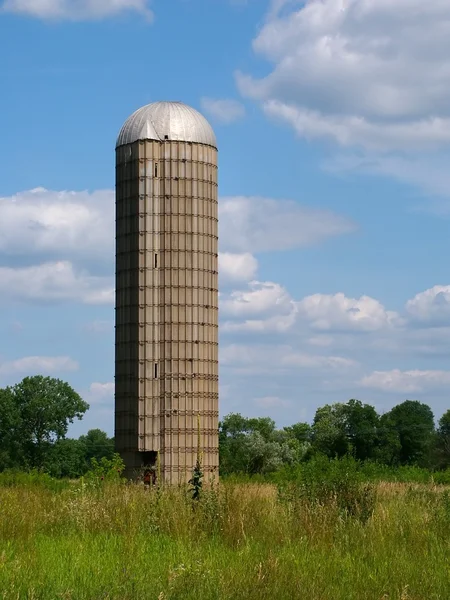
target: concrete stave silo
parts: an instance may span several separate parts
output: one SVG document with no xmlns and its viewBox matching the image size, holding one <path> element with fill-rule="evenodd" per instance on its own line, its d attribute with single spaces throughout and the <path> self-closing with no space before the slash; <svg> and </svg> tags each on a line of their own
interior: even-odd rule
<svg viewBox="0 0 450 600">
<path fill-rule="evenodd" d="M 164 480 L 171 484 L 190 479 L 197 457 L 199 439 L 205 476 L 218 475 L 218 260 L 217 145 L 213 130 L 201 114 L 181 103 L 159 102 L 140 108 L 125 123 L 118 137 L 116 149 L 116 366 L 115 427 L 116 449 L 124 458 L 128 476 L 132 477 L 140 470 L 158 463 Z"/>
</svg>

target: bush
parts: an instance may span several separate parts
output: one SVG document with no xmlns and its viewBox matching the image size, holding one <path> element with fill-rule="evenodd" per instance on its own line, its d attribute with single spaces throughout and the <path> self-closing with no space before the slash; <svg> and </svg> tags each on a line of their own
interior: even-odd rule
<svg viewBox="0 0 450 600">
<path fill-rule="evenodd" d="M 372 515 L 376 501 L 376 490 L 374 485 L 367 482 L 360 468 L 360 463 L 351 457 L 345 457 L 341 459 L 328 459 L 327 457 L 318 455 L 309 462 L 303 464 L 294 470 L 285 471 L 284 475 L 290 476 L 292 480 L 278 481 L 279 498 L 292 500 L 297 496 L 312 504 L 326 505 L 331 503 L 336 505 L 341 515 L 345 517 L 354 517 L 365 523 Z"/>
<path fill-rule="evenodd" d="M 450 469 L 446 469 L 445 471 L 441 471 L 433 473 L 432 478 L 435 484 L 442 485 L 450 485 Z"/>
<path fill-rule="evenodd" d="M 111 459 L 104 457 L 99 461 L 95 458 L 91 458 L 91 468 L 86 474 L 84 478 L 86 482 L 92 485 L 100 485 L 104 482 L 118 482 L 120 479 L 125 467 L 124 463 L 119 454 L 114 454 Z"/>
</svg>

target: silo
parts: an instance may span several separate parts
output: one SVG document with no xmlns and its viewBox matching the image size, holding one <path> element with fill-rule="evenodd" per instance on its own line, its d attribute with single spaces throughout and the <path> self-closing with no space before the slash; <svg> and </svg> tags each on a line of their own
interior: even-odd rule
<svg viewBox="0 0 450 600">
<path fill-rule="evenodd" d="M 142 107 L 130 116 L 121 129 L 116 146 L 116 248 L 115 431 L 116 449 L 125 460 L 127 477 L 134 477 L 146 470 L 158 471 L 166 483 L 184 482 L 190 478 L 200 449 L 205 478 L 218 475 L 218 179 L 216 138 L 210 125 L 199 112 L 179 102 L 158 102 Z"/>
</svg>

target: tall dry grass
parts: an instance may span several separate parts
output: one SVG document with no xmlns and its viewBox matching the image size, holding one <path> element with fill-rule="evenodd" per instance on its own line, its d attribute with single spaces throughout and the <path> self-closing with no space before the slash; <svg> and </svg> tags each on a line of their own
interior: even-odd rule
<svg viewBox="0 0 450 600">
<path fill-rule="evenodd" d="M 193 503 L 187 490 L 180 488 L 149 490 L 133 485 L 112 484 L 89 486 L 78 483 L 55 491 L 44 487 L 22 485 L 0 488 L 0 599 L 65 599 L 170 600 L 248 599 L 369 600 L 448 600 L 450 596 L 449 544 L 450 536 L 450 503 L 448 495 L 429 485 L 380 484 L 373 496 L 373 511 L 344 510 L 342 500 L 336 494 L 316 499 L 306 496 L 294 487 L 281 493 L 271 485 L 221 484 L 217 489 L 205 490 L 199 503 Z"/>
</svg>

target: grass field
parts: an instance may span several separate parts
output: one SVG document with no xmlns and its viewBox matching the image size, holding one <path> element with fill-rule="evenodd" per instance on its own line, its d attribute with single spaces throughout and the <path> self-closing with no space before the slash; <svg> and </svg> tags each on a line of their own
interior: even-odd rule
<svg viewBox="0 0 450 600">
<path fill-rule="evenodd" d="M 291 487 L 281 493 L 272 485 L 222 483 L 218 490 L 205 491 L 200 502 L 194 504 L 185 489 L 146 490 L 138 486 L 115 483 L 88 486 L 78 482 L 55 489 L 46 486 L 19 484 L 0 487 L 0 599 L 46 599 L 189 600 L 230 599 L 389 600 L 448 600 L 450 596 L 450 500 L 444 488 L 430 485 L 387 483 L 376 484 L 344 499 L 330 495 L 317 502 Z"/>
</svg>

